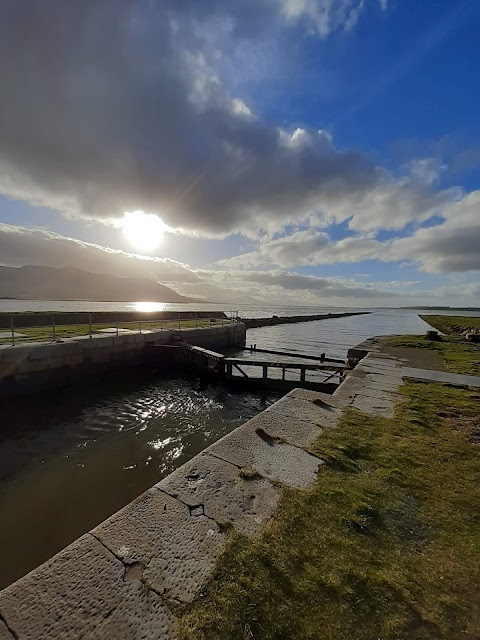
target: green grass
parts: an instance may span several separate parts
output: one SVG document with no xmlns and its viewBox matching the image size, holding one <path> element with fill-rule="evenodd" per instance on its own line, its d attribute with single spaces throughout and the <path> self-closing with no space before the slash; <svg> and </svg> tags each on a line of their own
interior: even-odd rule
<svg viewBox="0 0 480 640">
<path fill-rule="evenodd" d="M 454 373 L 460 373 L 474 375 L 480 375 L 480 344 L 469 342 L 460 334 L 468 328 L 480 327 L 480 318 L 437 316 L 421 316 L 425 321 L 445 334 L 440 341 L 432 341 L 423 336 L 400 336 L 392 338 L 387 338 L 382 342 L 386 345 L 396 347 L 417 348 L 434 350 L 441 358 L 447 370 Z"/>
<path fill-rule="evenodd" d="M 24 334 L 26 338 L 15 338 L 15 344 L 20 344 L 25 342 L 40 341 L 53 341 L 53 335 L 52 326 L 48 327 L 32 327 L 26 328 L 16 327 L 14 331 Z M 55 327 L 55 336 L 58 341 L 58 339 L 89 335 L 89 326 L 84 324 L 82 325 L 60 325 Z M 197 318 L 197 319 L 182 320 L 180 324 L 180 329 L 202 328 L 213 326 L 222 323 L 222 319 Z M 155 322 L 141 322 L 142 330 L 158 330 L 163 329 L 167 330 L 178 329 L 179 325 L 178 320 L 163 320 Z M 134 322 L 132 323 L 119 323 L 119 327 L 136 331 L 140 329 L 140 322 Z M 115 326 L 115 323 L 112 324 L 92 325 L 92 332 L 110 327 Z M 11 342 L 11 338 L 0 339 L 0 344 L 7 344 Z M 223 318 L 223 323 L 229 322 Z"/>
<path fill-rule="evenodd" d="M 183 615 L 182 639 L 335 640 L 342 638 L 366 639 L 472 639 L 480 636 L 480 460 L 479 391 L 425 383 L 409 383 L 403 387 L 405 399 L 392 420 L 367 416 L 351 408 L 343 414 L 338 429 L 325 430 L 311 451 L 326 460 L 312 489 L 306 490 L 283 489 L 278 511 L 262 535 L 254 540 L 231 531 L 226 550 L 217 563 L 216 571 L 203 593 Z"/>
<path fill-rule="evenodd" d="M 441 315 L 425 315 L 420 317 L 426 322 L 440 331 L 446 334 L 454 334 L 458 335 L 469 329 L 473 329 L 480 330 L 480 317 L 449 316 Z"/>
</svg>

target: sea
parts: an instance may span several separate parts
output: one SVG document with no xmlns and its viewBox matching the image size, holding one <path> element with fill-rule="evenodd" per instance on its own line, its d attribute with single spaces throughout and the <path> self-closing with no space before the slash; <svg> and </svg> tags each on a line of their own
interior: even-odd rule
<svg viewBox="0 0 480 640">
<path fill-rule="evenodd" d="M 167 371 L 128 372 L 99 378 L 72 388 L 0 403 L 0 590 L 52 556 L 75 539 L 96 525 L 215 441 L 276 401 L 281 396 L 273 392 L 238 391 L 212 384 L 207 385 L 194 377 L 180 377 Z M 454 312 L 448 311 L 371 308 L 370 314 L 295 324 L 287 324 L 248 330 L 247 343 L 262 348 L 344 359 L 349 348 L 374 335 L 422 334 L 430 327 L 418 315 L 439 314 L 480 316 L 480 312 Z M 299 307 L 286 305 L 164 304 L 141 301 L 133 303 L 60 301 L 32 301 L 0 300 L 0 312 L 40 311 L 45 312 L 85 311 L 222 311 L 250 318 L 344 312 L 360 309 L 319 306 Z"/>
</svg>

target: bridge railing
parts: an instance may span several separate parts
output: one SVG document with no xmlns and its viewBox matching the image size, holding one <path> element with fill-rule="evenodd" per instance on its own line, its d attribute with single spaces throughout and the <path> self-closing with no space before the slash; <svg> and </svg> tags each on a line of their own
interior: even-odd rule
<svg viewBox="0 0 480 640">
<path fill-rule="evenodd" d="M 192 312 L 171 312 L 149 313 L 126 312 L 58 313 L 51 314 L 37 313 L 0 314 L 0 346 L 11 346 L 31 342 L 52 342 L 77 337 L 107 335 L 117 336 L 133 332 L 147 333 L 147 332 L 163 330 L 167 331 L 176 330 L 197 329 L 232 324 L 238 321 L 238 311 L 231 311 L 227 313 L 215 311 L 209 312 L 204 311 Z"/>
</svg>

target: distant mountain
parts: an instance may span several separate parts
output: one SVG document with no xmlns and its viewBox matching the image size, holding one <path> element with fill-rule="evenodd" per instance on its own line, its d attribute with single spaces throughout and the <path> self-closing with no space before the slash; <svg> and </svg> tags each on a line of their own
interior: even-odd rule
<svg viewBox="0 0 480 640">
<path fill-rule="evenodd" d="M 25 266 L 19 268 L 0 266 L 0 298 L 42 300 L 61 300 L 116 301 L 120 302 L 141 301 L 166 302 L 170 303 L 191 302 L 191 299 L 180 295 L 171 289 L 152 280 L 133 277 L 127 278 L 106 274 L 94 273 L 74 267 L 58 268 L 42 266 Z"/>
</svg>

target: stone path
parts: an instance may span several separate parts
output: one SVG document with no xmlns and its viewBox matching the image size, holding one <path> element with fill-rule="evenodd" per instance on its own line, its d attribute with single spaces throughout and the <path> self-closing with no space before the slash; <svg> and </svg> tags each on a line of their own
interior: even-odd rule
<svg viewBox="0 0 480 640">
<path fill-rule="evenodd" d="M 409 367 L 402 367 L 402 374 L 404 378 L 445 383 L 446 383 L 458 386 L 471 386 L 480 388 L 480 377 L 471 375 L 459 374 L 450 373 Z"/>
<path fill-rule="evenodd" d="M 397 359 L 382 352 L 378 345 L 372 344 L 369 352 L 333 396 L 297 388 L 268 409 L 221 439 L 47 562 L 0 593 L 0 640 L 58 640 L 82 638 L 136 640 L 142 639 L 175 640 L 178 636 L 178 623 L 175 613 L 181 605 L 191 602 L 207 581 L 226 541 L 225 522 L 247 535 L 258 535 L 276 509 L 282 485 L 304 489 L 314 482 L 323 462 L 306 450 L 325 429 L 334 428 L 344 407 L 352 406 L 368 414 L 391 417 L 400 395 L 396 392 L 402 383 L 402 367 Z"/>
</svg>

